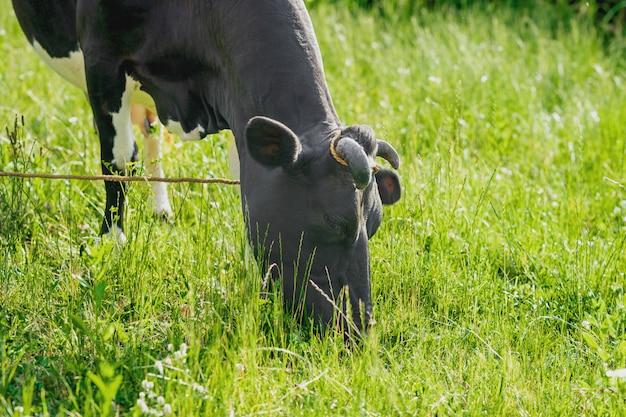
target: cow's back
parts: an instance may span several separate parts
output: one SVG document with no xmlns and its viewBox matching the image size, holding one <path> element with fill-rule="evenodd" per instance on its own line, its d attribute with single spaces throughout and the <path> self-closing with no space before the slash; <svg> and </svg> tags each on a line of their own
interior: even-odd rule
<svg viewBox="0 0 626 417">
<path fill-rule="evenodd" d="M 76 27 L 76 0 L 37 1 L 33 0 L 12 0 L 13 7 L 20 25 L 28 40 L 33 46 L 35 50 L 47 64 L 62 76 L 85 92 L 86 88 L 84 77 L 84 67 L 82 54 L 80 50 Z"/>
</svg>

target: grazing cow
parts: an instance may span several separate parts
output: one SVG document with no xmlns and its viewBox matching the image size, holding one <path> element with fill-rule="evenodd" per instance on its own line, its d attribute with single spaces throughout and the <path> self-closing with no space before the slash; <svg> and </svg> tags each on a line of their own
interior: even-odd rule
<svg viewBox="0 0 626 417">
<path fill-rule="evenodd" d="M 138 155 L 132 130 L 131 109 L 137 95 L 153 99 L 160 120 L 183 139 L 199 139 L 223 129 L 232 129 L 239 157 L 242 204 L 249 240 L 258 256 L 266 262 L 279 265 L 272 271 L 281 281 L 287 307 L 301 307 L 320 324 L 328 324 L 342 307 L 344 317 L 351 317 L 358 330 L 363 330 L 372 320 L 368 239 L 377 231 L 382 219 L 382 204 L 392 204 L 401 197 L 398 175 L 374 162 L 379 155 L 397 169 L 400 159 L 390 144 L 377 139 L 369 126 L 342 126 L 335 111 L 324 77 L 321 56 L 312 25 L 302 0 L 59 0 L 53 1 L 13 0 L 13 5 L 24 32 L 46 62 L 88 93 L 100 140 L 102 169 L 105 174 L 126 173 Z M 124 184 L 105 180 L 106 204 L 101 233 L 123 240 Z"/>
</svg>

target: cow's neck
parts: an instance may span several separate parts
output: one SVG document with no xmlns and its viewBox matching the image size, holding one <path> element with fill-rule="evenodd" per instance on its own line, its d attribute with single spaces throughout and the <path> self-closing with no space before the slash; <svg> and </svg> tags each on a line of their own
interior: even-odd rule
<svg viewBox="0 0 626 417">
<path fill-rule="evenodd" d="M 331 132 L 339 127 L 339 121 L 326 84 L 320 52 L 308 14 L 301 1 L 292 1 L 289 6 L 292 10 L 287 10 L 282 2 L 274 7 L 280 6 L 281 10 L 273 10 L 271 2 L 261 2 L 251 1 L 237 14 L 238 20 L 232 24 L 226 23 L 216 35 L 228 45 L 234 43 L 247 46 L 242 48 L 232 48 L 221 56 L 224 66 L 231 69 L 227 74 L 230 91 L 226 97 L 233 97 L 226 107 L 230 113 L 226 116 L 235 135 L 240 155 L 245 152 L 243 133 L 249 118 L 261 115 L 278 120 L 294 131 L 306 147 L 315 145 L 315 141 L 326 142 Z"/>
</svg>

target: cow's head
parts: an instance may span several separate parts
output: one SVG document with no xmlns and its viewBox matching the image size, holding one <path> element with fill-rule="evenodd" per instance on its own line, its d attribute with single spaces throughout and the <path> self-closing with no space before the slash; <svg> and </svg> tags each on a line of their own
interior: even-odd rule
<svg viewBox="0 0 626 417">
<path fill-rule="evenodd" d="M 376 139 L 372 130 L 366 126 L 354 126 L 346 128 L 312 144 L 308 141 L 301 141 L 293 131 L 281 123 L 265 117 L 255 117 L 249 121 L 245 133 L 248 151 L 252 158 L 261 164 L 255 179 L 248 178 L 246 187 L 242 189 L 247 211 L 247 225 L 250 239 L 258 254 L 263 254 L 265 260 L 278 265 L 278 275 L 282 280 L 285 300 L 288 306 L 297 309 L 302 306 L 318 323 L 327 324 L 335 317 L 343 318 L 340 323 L 346 325 L 345 316 L 350 317 L 359 331 L 368 325 L 372 318 L 368 239 L 374 235 L 382 220 L 382 204 L 394 204 L 400 197 L 401 190 L 398 177 L 393 171 L 381 168 L 375 161 L 375 156 L 382 156 L 396 169 L 400 161 L 395 150 L 387 143 Z"/>
</svg>

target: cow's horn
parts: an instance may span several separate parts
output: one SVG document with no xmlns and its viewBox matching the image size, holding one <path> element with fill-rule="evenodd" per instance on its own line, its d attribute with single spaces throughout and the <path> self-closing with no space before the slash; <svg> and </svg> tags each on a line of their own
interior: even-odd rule
<svg viewBox="0 0 626 417">
<path fill-rule="evenodd" d="M 348 166 L 353 176 L 356 185 L 358 189 L 363 189 L 368 186 L 371 180 L 372 169 L 372 165 L 362 146 L 358 144 L 355 140 L 349 137 L 336 137 L 331 142 L 331 153 L 338 162 Z"/>
<path fill-rule="evenodd" d="M 400 164 L 400 159 L 398 154 L 394 148 L 388 143 L 382 140 L 377 140 L 377 156 L 381 157 L 388 161 L 394 169 L 398 169 Z"/>
</svg>

